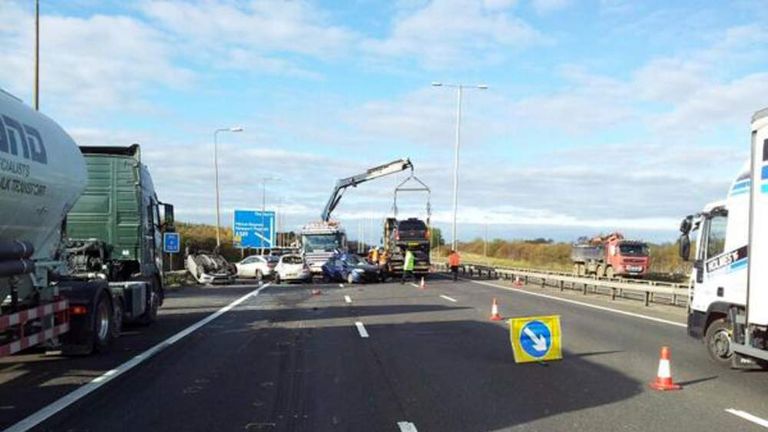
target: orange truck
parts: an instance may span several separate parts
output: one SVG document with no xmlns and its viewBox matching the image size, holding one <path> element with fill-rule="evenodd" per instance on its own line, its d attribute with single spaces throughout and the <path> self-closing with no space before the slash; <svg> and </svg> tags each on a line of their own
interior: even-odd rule
<svg viewBox="0 0 768 432">
<path fill-rule="evenodd" d="M 597 236 L 590 239 L 583 238 L 572 245 L 571 256 L 574 274 L 580 276 L 592 276 L 613 278 L 616 277 L 631 277 L 644 278 L 648 273 L 650 264 L 649 249 L 645 242 L 625 239 L 621 233 L 613 233 L 605 236 Z"/>
</svg>

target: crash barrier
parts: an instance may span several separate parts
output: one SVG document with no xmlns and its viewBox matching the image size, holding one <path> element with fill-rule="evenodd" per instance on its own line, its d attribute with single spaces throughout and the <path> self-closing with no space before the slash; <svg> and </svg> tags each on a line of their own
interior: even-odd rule
<svg viewBox="0 0 768 432">
<path fill-rule="evenodd" d="M 584 295 L 591 294 L 608 295 L 613 301 L 617 298 L 631 299 L 643 301 L 646 307 L 653 303 L 684 307 L 688 306 L 688 285 L 635 279 L 613 279 L 590 277 L 579 277 L 564 273 L 502 267 L 494 267 L 476 264 L 461 264 L 459 268 L 459 274 L 468 277 L 514 281 L 518 280 L 526 284 L 536 284 L 543 288 L 548 286 L 556 288 L 561 291 L 568 290 L 580 291 Z M 434 264 L 434 268 L 439 271 L 449 271 L 447 263 L 439 262 Z"/>
</svg>

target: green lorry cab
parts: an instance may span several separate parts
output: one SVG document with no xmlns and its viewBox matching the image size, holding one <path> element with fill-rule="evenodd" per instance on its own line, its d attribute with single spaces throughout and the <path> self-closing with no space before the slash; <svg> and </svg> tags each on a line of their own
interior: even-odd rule
<svg viewBox="0 0 768 432">
<path fill-rule="evenodd" d="M 155 320 L 164 297 L 162 257 L 162 232 L 173 231 L 173 207 L 158 200 L 148 169 L 141 161 L 139 144 L 126 147 L 80 147 L 86 161 L 88 174 L 87 187 L 67 216 L 65 228 L 67 241 L 67 258 L 70 269 L 77 274 L 102 274 L 107 279 L 113 299 L 115 323 L 113 327 L 118 331 L 123 322 L 136 322 L 148 324 Z"/>
</svg>

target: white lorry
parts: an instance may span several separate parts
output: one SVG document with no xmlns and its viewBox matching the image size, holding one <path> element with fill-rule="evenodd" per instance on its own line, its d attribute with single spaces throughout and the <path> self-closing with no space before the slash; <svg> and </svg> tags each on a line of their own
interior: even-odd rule
<svg viewBox="0 0 768 432">
<path fill-rule="evenodd" d="M 768 363 L 768 108 L 754 114 L 751 127 L 752 150 L 751 160 L 739 174 L 731 186 L 725 200 L 708 204 L 700 213 L 686 217 L 681 224 L 680 254 L 683 259 L 689 259 L 690 251 L 689 233 L 696 231 L 696 247 L 693 272 L 691 276 L 690 303 L 687 328 L 689 335 L 703 340 L 710 356 L 715 362 L 738 368 L 765 367 Z"/>
</svg>

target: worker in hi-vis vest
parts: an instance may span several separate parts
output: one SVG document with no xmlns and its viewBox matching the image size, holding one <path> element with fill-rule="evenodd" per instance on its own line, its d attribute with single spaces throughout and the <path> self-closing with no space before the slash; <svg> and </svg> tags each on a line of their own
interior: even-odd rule
<svg viewBox="0 0 768 432">
<path fill-rule="evenodd" d="M 448 258 L 449 267 L 453 277 L 454 282 L 456 282 L 458 277 L 458 271 L 460 264 L 460 256 L 457 251 L 452 250 Z"/>
<path fill-rule="evenodd" d="M 403 285 L 408 277 L 412 280 L 416 280 L 413 272 L 415 264 L 415 258 L 413 252 L 410 250 L 406 250 L 403 266 L 403 272 L 401 282 Z"/>
</svg>

